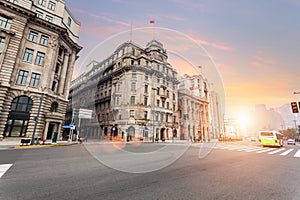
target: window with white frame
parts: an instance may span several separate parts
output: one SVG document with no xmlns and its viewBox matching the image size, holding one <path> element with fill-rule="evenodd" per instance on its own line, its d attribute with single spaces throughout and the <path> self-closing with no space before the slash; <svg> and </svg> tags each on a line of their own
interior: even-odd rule
<svg viewBox="0 0 300 200">
<path fill-rule="evenodd" d="M 135 91 L 136 89 L 136 83 L 134 82 L 132 83 L 131 84 L 131 91 Z"/>
<path fill-rule="evenodd" d="M 43 12 L 36 10 L 35 13 L 36 11 L 36 16 L 39 18 L 43 18 Z"/>
<path fill-rule="evenodd" d="M 39 5 L 46 6 L 46 0 L 39 0 L 38 3 Z"/>
<path fill-rule="evenodd" d="M 24 85 L 26 84 L 26 82 L 28 75 L 28 71 L 20 70 L 18 76 L 17 80 L 17 84 Z"/>
<path fill-rule="evenodd" d="M 53 21 L 53 17 L 48 15 L 46 15 L 45 20 L 49 22 L 52 22 Z"/>
<path fill-rule="evenodd" d="M 39 65 L 43 65 L 44 63 L 45 53 L 41 52 L 37 52 L 36 61 L 35 59 L 35 64 Z"/>
<path fill-rule="evenodd" d="M 70 17 L 69 16 L 67 20 L 67 24 L 70 28 L 71 26 L 72 21 Z"/>
<path fill-rule="evenodd" d="M 135 96 L 131 96 L 130 99 L 130 104 L 133 105 L 135 104 Z"/>
<path fill-rule="evenodd" d="M 32 73 L 30 81 L 30 86 L 34 87 L 38 87 L 39 82 L 40 78 L 40 74 L 36 73 Z"/>
<path fill-rule="evenodd" d="M 7 1 L 17 4 L 18 2 L 18 0 L 7 0 Z"/>
<path fill-rule="evenodd" d="M 49 37 L 44 35 L 42 35 L 40 39 L 40 44 L 44 45 L 48 45 Z"/>
<path fill-rule="evenodd" d="M 35 42 L 36 42 L 38 37 L 38 33 L 34 32 L 35 31 L 30 31 L 28 38 L 28 40 Z"/>
<path fill-rule="evenodd" d="M 3 52 L 5 40 L 5 37 L 1 37 L 0 35 L 0 53 Z"/>
<path fill-rule="evenodd" d="M 135 115 L 135 111 L 134 110 L 130 110 L 130 117 L 134 117 Z"/>
<path fill-rule="evenodd" d="M 10 28 L 12 21 L 11 19 L 4 16 L 0 15 L 0 27 L 7 29 L 11 29 Z"/>
<path fill-rule="evenodd" d="M 55 2 L 49 1 L 48 5 L 48 9 L 53 10 L 54 12 L 56 5 L 57 4 L 53 3 Z"/>
<path fill-rule="evenodd" d="M 33 62 L 32 61 L 34 50 L 33 49 L 26 48 L 25 51 L 23 59 L 23 61 L 29 62 Z"/>
</svg>

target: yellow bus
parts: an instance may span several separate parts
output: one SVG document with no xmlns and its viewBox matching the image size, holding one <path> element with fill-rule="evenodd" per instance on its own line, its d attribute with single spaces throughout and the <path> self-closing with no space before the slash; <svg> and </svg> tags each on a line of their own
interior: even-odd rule
<svg viewBox="0 0 300 200">
<path fill-rule="evenodd" d="M 279 133 L 281 132 L 273 131 L 259 131 L 259 141 L 262 146 L 269 146 L 282 147 L 283 145 L 283 134 Z"/>
</svg>

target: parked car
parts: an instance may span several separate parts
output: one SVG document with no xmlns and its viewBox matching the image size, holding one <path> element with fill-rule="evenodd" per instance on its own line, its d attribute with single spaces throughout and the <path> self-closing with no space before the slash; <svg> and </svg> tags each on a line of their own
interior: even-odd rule
<svg viewBox="0 0 300 200">
<path fill-rule="evenodd" d="M 287 144 L 290 145 L 290 144 L 295 145 L 296 144 L 295 139 L 291 139 L 291 138 L 287 140 Z"/>
</svg>

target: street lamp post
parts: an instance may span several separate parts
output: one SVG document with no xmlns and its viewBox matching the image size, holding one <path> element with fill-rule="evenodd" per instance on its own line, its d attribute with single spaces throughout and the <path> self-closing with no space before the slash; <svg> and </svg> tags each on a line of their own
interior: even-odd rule
<svg viewBox="0 0 300 200">
<path fill-rule="evenodd" d="M 155 138 L 155 127 L 154 123 L 155 117 L 155 112 L 154 108 L 155 104 L 155 94 L 156 88 L 152 88 L 153 92 L 153 101 L 151 102 L 153 102 L 151 107 L 152 109 L 152 123 L 153 129 L 152 138 L 152 142 L 153 144 L 155 140 L 154 136 Z"/>
<path fill-rule="evenodd" d="M 35 138 L 35 134 L 36 130 L 39 117 L 42 103 L 44 95 L 44 93 L 42 93 L 42 96 L 41 94 L 38 110 L 37 115 L 34 119 L 35 122 L 33 131 L 31 141 L 31 145 L 35 144 L 34 143 Z"/>
</svg>

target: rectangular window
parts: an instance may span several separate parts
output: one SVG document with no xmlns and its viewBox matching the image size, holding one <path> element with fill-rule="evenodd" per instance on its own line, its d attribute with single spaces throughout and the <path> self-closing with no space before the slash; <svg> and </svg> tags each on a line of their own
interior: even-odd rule
<svg viewBox="0 0 300 200">
<path fill-rule="evenodd" d="M 147 120 L 148 116 L 148 112 L 146 111 L 144 111 L 144 119 Z"/>
<path fill-rule="evenodd" d="M 35 59 L 35 64 L 39 65 L 43 65 L 44 63 L 44 61 L 45 53 L 39 52 L 37 52 L 36 61 Z"/>
<path fill-rule="evenodd" d="M 148 93 L 148 85 L 145 85 L 144 92 L 144 93 Z"/>
<path fill-rule="evenodd" d="M 160 100 L 157 100 L 157 107 L 161 106 L 160 105 Z"/>
<path fill-rule="evenodd" d="M 135 111 L 134 110 L 130 110 L 130 117 L 134 117 L 135 113 Z"/>
<path fill-rule="evenodd" d="M 167 102 L 167 109 L 169 109 L 169 102 Z"/>
<path fill-rule="evenodd" d="M 46 6 L 46 0 L 39 0 L 38 3 L 39 5 Z"/>
<path fill-rule="evenodd" d="M 117 85 L 117 92 L 119 92 L 121 88 L 121 84 L 119 82 Z"/>
<path fill-rule="evenodd" d="M 7 0 L 7 1 L 17 4 L 18 2 L 18 0 Z"/>
<path fill-rule="evenodd" d="M 44 35 L 42 35 L 40 39 L 40 44 L 44 45 L 48 45 L 49 37 Z"/>
<path fill-rule="evenodd" d="M 17 84 L 24 85 L 26 84 L 27 77 L 28 75 L 28 71 L 20 70 L 19 73 L 17 81 Z"/>
<path fill-rule="evenodd" d="M 70 28 L 71 26 L 72 21 L 70 17 L 69 16 L 67 20 L 67 24 Z"/>
<path fill-rule="evenodd" d="M 1 37 L 0 35 L 0 53 L 3 52 L 4 47 L 5 37 Z"/>
<path fill-rule="evenodd" d="M 136 89 L 136 83 L 134 82 L 135 83 L 131 83 L 131 91 L 135 91 Z"/>
<path fill-rule="evenodd" d="M 51 90 L 54 91 L 56 90 L 56 83 L 57 82 L 53 81 Z"/>
<path fill-rule="evenodd" d="M 12 20 L 6 17 L 0 15 L 0 27 L 7 29 L 11 29 L 10 28 L 12 21 Z"/>
<path fill-rule="evenodd" d="M 36 16 L 39 18 L 43 18 L 43 13 L 40 11 L 36 10 Z"/>
<path fill-rule="evenodd" d="M 136 73 L 132 73 L 132 78 L 136 78 Z"/>
<path fill-rule="evenodd" d="M 48 7 L 49 9 L 54 11 L 56 6 L 56 4 L 54 2 L 50 1 L 49 0 Z"/>
<path fill-rule="evenodd" d="M 147 106 L 148 102 L 148 98 L 146 97 L 144 97 L 144 105 Z"/>
<path fill-rule="evenodd" d="M 37 41 L 38 33 L 31 31 L 30 32 L 28 38 L 28 40 L 35 42 Z"/>
<path fill-rule="evenodd" d="M 34 87 L 38 87 L 39 82 L 40 78 L 40 74 L 36 73 L 32 73 L 30 82 L 30 86 Z"/>
<path fill-rule="evenodd" d="M 45 20 L 49 22 L 52 22 L 53 21 L 53 17 L 48 15 L 46 15 Z"/>
<path fill-rule="evenodd" d="M 133 105 L 135 104 L 135 96 L 131 96 L 130 99 L 130 104 Z"/>
<path fill-rule="evenodd" d="M 27 48 L 26 47 L 23 59 L 23 61 L 30 62 L 32 62 L 32 58 L 33 56 L 34 50 Z"/>
</svg>

